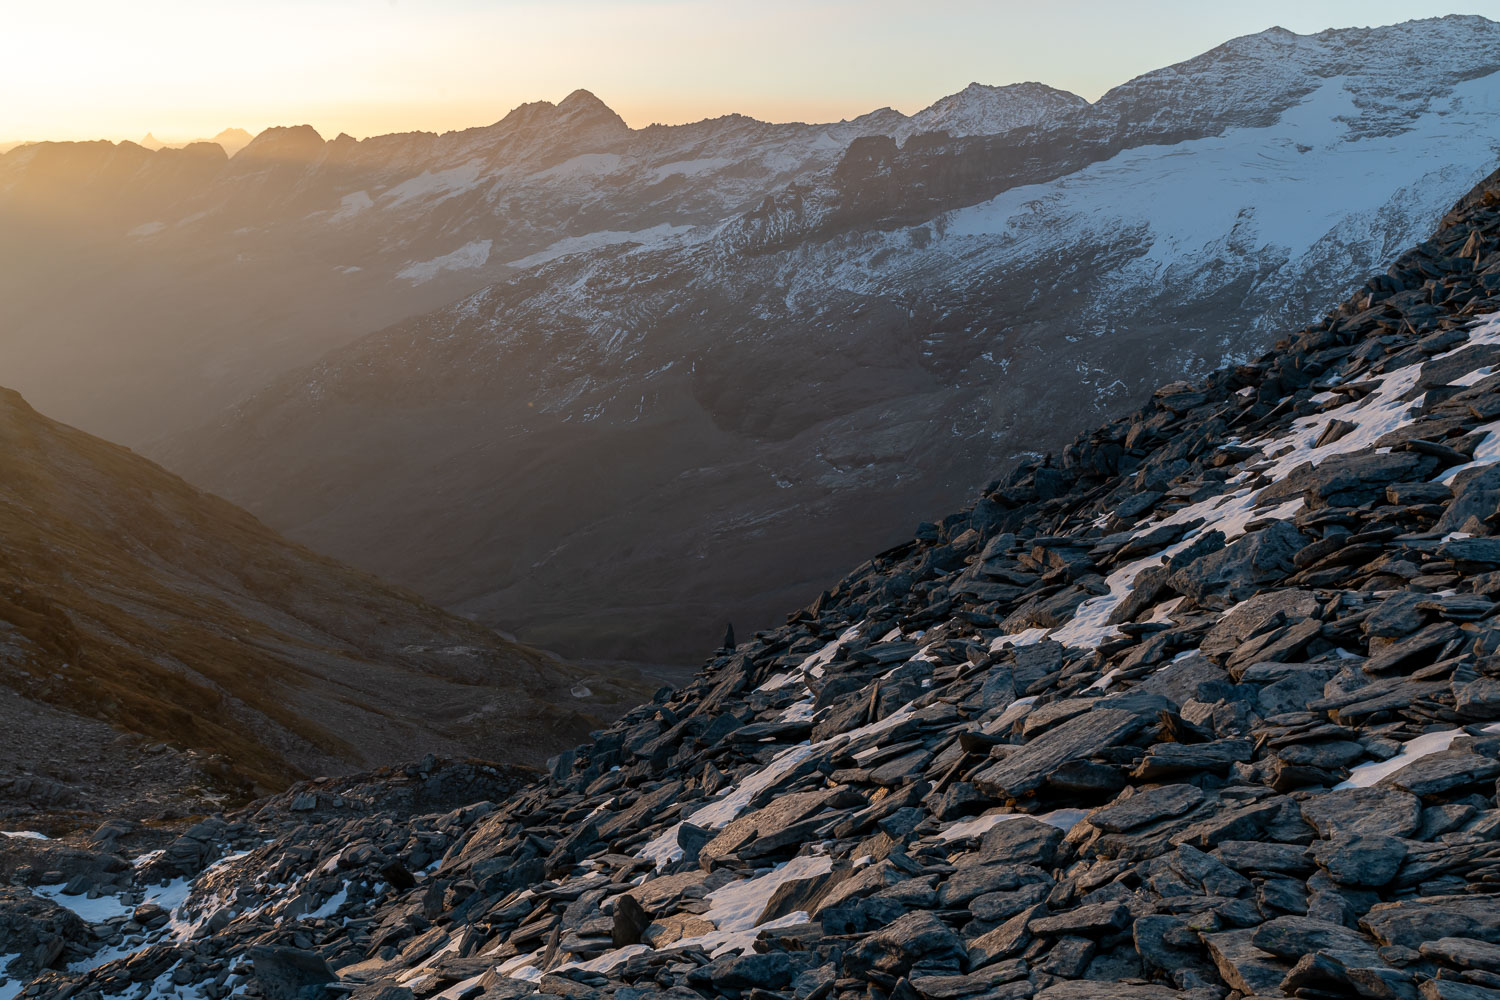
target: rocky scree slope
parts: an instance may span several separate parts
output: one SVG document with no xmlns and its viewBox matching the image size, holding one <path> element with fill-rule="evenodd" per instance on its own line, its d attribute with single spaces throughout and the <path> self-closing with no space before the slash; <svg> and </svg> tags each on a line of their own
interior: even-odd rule
<svg viewBox="0 0 1500 1000">
<path fill-rule="evenodd" d="M 749 1000 L 1169 1000 L 1288 996 L 1474 1000 L 1500 996 L 1500 655 L 1500 517 L 1500 171 L 1460 202 L 1437 230 L 1329 315 L 1258 359 L 1155 391 L 1148 404 L 995 483 L 973 504 L 860 567 L 809 607 L 714 660 L 682 691 L 665 691 L 551 764 L 549 776 L 513 793 L 407 813 L 380 800 L 505 777 L 430 760 L 397 774 L 301 786 L 257 808 L 203 824 L 137 867 L 101 848 L 23 842 L 3 918 L 29 935 L 10 966 L 24 996 L 465 998 L 745 998 Z"/>
<path fill-rule="evenodd" d="M 48 413 L 135 446 L 217 416 L 224 404 L 354 338 L 451 302 L 516 270 L 605 243 L 645 245 L 752 210 L 768 193 L 831 170 L 853 138 L 943 128 L 1003 130 L 1034 122 L 1082 103 L 1076 96 L 1031 84 L 966 90 L 913 117 L 886 108 L 847 122 L 774 124 L 734 115 L 687 125 L 632 129 L 597 97 L 580 89 L 560 102 L 525 103 L 489 126 L 439 134 L 420 132 L 326 140 L 309 126 L 269 128 L 229 159 L 214 142 L 152 152 L 134 143 L 37 143 L 0 155 L 0 314 L 9 381 Z"/>
<path fill-rule="evenodd" d="M 255 394 L 218 425 L 174 439 L 162 460 L 310 544 L 403 583 L 445 605 L 564 654 L 690 663 L 730 619 L 753 629 L 811 598 L 899 526 L 956 505 L 1023 456 L 1060 450 L 1079 430 L 1120 413 L 1164 378 L 1195 378 L 1264 350 L 1278 332 L 1305 323 L 1421 238 L 1500 156 L 1500 26 L 1482 18 L 1447 18 L 1378 29 L 1249 36 L 1117 88 L 1098 102 L 988 140 L 914 139 L 873 160 L 852 146 L 829 177 L 784 191 L 705 238 L 700 230 L 655 246 L 610 247 L 555 260 L 438 311 L 361 340 Z M 911 206 L 890 199 L 942 190 L 944 198 Z"/>
<path fill-rule="evenodd" d="M 574 667 L 422 602 L 413 595 L 287 541 L 238 508 L 195 489 L 146 459 L 36 414 L 15 392 L 0 389 L 0 750 L 0 829 L 15 821 L 50 831 L 119 810 L 139 819 L 187 815 L 316 774 L 342 773 L 409 758 L 415 749 L 538 763 L 644 693 L 625 682 L 589 681 L 599 694 L 577 699 L 569 690 L 585 678 Z"/>
</svg>

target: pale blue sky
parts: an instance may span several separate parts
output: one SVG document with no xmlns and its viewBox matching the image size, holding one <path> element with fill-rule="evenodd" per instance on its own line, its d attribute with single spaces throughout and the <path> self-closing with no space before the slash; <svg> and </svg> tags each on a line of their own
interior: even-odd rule
<svg viewBox="0 0 1500 1000">
<path fill-rule="evenodd" d="M 1455 13 L 1478 13 L 1500 19 L 1500 2 L 1444 4 L 1417 2 L 1258 2 L 1232 5 L 1174 0 L 1147 3 L 1071 0 L 1046 2 L 785 0 L 733 3 L 690 0 L 216 0 L 53 0 L 6 4 L 0 32 L 0 138 L 138 138 L 149 130 L 166 139 L 209 135 L 230 124 L 256 131 L 270 124 L 311 123 L 326 134 L 449 129 L 489 123 L 523 100 L 559 100 L 574 88 L 590 88 L 634 125 L 687 121 L 736 111 L 771 120 L 837 120 L 888 105 L 909 113 L 974 81 L 996 84 L 1036 79 L 1093 98 L 1134 75 L 1195 55 L 1225 40 L 1278 24 L 1300 33 Z"/>
</svg>

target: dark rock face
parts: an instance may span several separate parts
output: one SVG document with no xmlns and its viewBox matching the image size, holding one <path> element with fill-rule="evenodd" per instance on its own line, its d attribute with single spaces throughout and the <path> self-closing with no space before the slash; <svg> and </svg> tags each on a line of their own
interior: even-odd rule
<svg viewBox="0 0 1500 1000">
<path fill-rule="evenodd" d="M 1437 527 L 1466 487 L 1438 490 L 1500 460 L 1500 375 L 1427 365 L 1500 340 L 1500 281 L 1500 173 L 1455 208 L 1436 235 L 1328 317 L 1259 360 L 1157 394 L 1143 410 L 1078 440 L 1053 464 L 1029 466 L 857 570 L 812 606 L 712 659 L 691 683 L 639 707 L 527 784 L 484 765 L 436 763 L 344 782 L 306 783 L 248 810 L 200 823 L 139 866 L 112 852 L 121 831 L 103 829 L 88 847 L 0 841 L 14 884 L 0 900 L 0 927 L 20 942 L 26 997 L 148 995 L 186 986 L 211 999 L 346 994 L 368 998 L 727 997 L 739 1000 L 1324 997 L 1482 997 L 1500 982 L 1499 724 L 1467 715 L 1500 672 L 1499 570 L 1479 571 L 1493 526 L 1477 517 L 1458 536 Z M 119 913 L 85 927 L 64 908 L 91 892 L 87 913 Z M 1452 393 L 1420 389 L 1418 374 L 1439 369 Z M 144 883 L 205 866 L 188 885 Z"/>
</svg>

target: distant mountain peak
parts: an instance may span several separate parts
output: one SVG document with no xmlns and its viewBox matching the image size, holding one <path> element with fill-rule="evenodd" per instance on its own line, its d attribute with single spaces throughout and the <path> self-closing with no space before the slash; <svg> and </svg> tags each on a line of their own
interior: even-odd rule
<svg viewBox="0 0 1500 1000">
<path fill-rule="evenodd" d="M 308 124 L 291 126 L 275 126 L 269 127 L 257 135 L 252 141 L 259 142 L 269 136 L 290 138 L 300 141 L 310 140 L 319 142 L 323 141 L 321 134 L 312 126 Z"/>
<path fill-rule="evenodd" d="M 240 152 L 238 159 L 291 162 L 310 162 L 321 154 L 325 141 L 312 125 L 303 124 L 294 126 L 270 126 L 254 137 Z"/>
<path fill-rule="evenodd" d="M 882 107 L 849 120 L 849 123 L 861 126 L 871 126 L 878 125 L 887 119 L 892 123 L 900 123 L 908 118 L 902 113 L 890 107 Z"/>
<path fill-rule="evenodd" d="M 220 145 L 228 156 L 233 156 L 252 142 L 254 137 L 247 130 L 231 126 L 220 131 L 211 141 Z"/>
<path fill-rule="evenodd" d="M 253 137 L 248 131 L 238 128 L 226 128 L 211 138 L 200 137 L 184 140 L 175 140 L 165 141 L 158 138 L 150 131 L 136 144 L 148 150 L 173 149 L 183 149 L 202 144 L 217 144 L 227 156 L 232 156 L 251 142 Z"/>
<path fill-rule="evenodd" d="M 586 125 L 601 125 L 626 131 L 630 128 L 617 113 L 590 91 L 581 88 L 573 91 L 556 105 L 546 100 L 522 103 L 514 108 L 492 127 L 507 132 L 530 128 L 545 128 L 558 122 L 571 126 Z"/>
<path fill-rule="evenodd" d="M 995 86 L 972 82 L 962 90 L 939 100 L 911 117 L 908 133 L 945 131 L 954 136 L 998 134 L 1016 128 L 1031 125 L 1057 114 L 1087 105 L 1087 101 L 1077 95 L 1037 82 L 1029 81 L 999 86 Z"/>
<path fill-rule="evenodd" d="M 582 88 L 574 90 L 557 105 L 559 110 L 569 110 L 577 108 L 601 109 L 610 110 L 605 103 L 589 90 Z"/>
<path fill-rule="evenodd" d="M 566 97 L 556 107 L 558 114 L 571 120 L 589 119 L 618 124 L 624 128 L 625 121 L 604 102 L 591 92 L 585 89 L 576 89 Z"/>
</svg>

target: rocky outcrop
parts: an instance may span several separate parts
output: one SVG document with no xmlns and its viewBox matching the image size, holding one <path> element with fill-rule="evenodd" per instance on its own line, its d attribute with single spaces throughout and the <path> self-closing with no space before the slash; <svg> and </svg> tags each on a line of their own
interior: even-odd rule
<svg viewBox="0 0 1500 1000">
<path fill-rule="evenodd" d="M 977 501 L 860 567 L 810 606 L 713 659 L 690 685 L 658 696 L 550 763 L 550 774 L 512 793 L 503 772 L 436 762 L 334 785 L 304 784 L 280 798 L 198 829 L 189 841 L 243 846 L 216 861 L 186 843 L 166 851 L 179 881 L 153 890 L 128 873 L 70 885 L 129 909 L 82 931 L 45 904 L 8 902 L 4 919 L 38 921 L 20 967 L 28 997 L 103 995 L 485 997 L 969 998 L 1484 997 L 1497 993 L 1500 721 L 1484 716 L 1499 663 L 1500 556 L 1489 477 L 1500 457 L 1500 382 L 1485 349 L 1500 342 L 1500 172 L 1445 218 L 1442 228 L 1335 311 L 1258 359 L 1158 391 L 1145 406 L 991 485 Z M 69 904 L 62 872 L 38 878 L 30 868 L 25 895 Z"/>
</svg>

